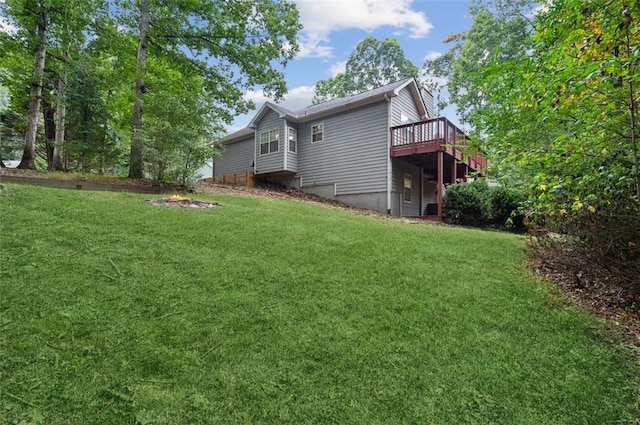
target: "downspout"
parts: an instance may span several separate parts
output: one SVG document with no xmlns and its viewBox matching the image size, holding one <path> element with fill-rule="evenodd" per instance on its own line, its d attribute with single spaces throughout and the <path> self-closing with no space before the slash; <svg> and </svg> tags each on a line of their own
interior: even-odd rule
<svg viewBox="0 0 640 425">
<path fill-rule="evenodd" d="M 391 216 L 391 199 L 392 177 L 392 169 L 391 148 L 392 150 L 391 141 L 391 132 L 392 110 L 391 99 L 385 92 L 384 99 L 388 102 L 387 125 L 387 187 L 387 214 Z"/>
<path fill-rule="evenodd" d="M 254 153 L 253 168 L 252 173 L 253 171 L 254 176 L 256 175 L 257 165 L 257 151 L 258 145 L 257 147 L 258 133 L 257 128 L 258 127 L 254 128 Z"/>
<path fill-rule="evenodd" d="M 289 141 L 288 136 L 289 138 L 288 131 L 288 123 L 285 118 L 283 121 L 284 122 L 283 141 L 283 152 L 284 156 L 283 165 L 283 170 L 288 171 L 287 165 L 288 153 L 288 148 Z"/>
</svg>

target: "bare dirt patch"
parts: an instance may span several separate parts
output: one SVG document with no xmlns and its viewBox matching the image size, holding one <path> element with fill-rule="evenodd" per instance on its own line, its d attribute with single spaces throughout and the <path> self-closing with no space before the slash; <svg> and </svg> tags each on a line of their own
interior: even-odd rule
<svg viewBox="0 0 640 425">
<path fill-rule="evenodd" d="M 219 204 L 215 202 L 209 202 L 189 199 L 185 198 L 171 197 L 169 198 L 160 199 L 154 200 L 149 200 L 148 203 L 153 206 L 174 207 L 186 208 L 201 209 L 206 209 L 213 208 L 219 206 Z"/>
</svg>

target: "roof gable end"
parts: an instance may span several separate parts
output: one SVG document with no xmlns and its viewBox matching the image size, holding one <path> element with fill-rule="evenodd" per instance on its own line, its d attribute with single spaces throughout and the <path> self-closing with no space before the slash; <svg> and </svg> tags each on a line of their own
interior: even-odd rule
<svg viewBox="0 0 640 425">
<path fill-rule="evenodd" d="M 414 78 L 412 78 L 407 80 L 401 85 L 394 89 L 394 93 L 396 96 L 405 88 L 409 89 L 414 102 L 420 114 L 421 119 L 427 119 L 429 118 L 427 109 L 421 94 L 420 92 L 420 88 Z"/>
<path fill-rule="evenodd" d="M 385 99 L 397 96 L 400 90 L 409 85 L 413 84 L 416 93 L 419 93 L 415 79 L 412 77 L 370 90 L 346 97 L 333 99 L 325 102 L 307 107 L 297 111 L 295 113 L 299 121 L 308 121 L 332 114 L 346 111 Z M 424 104 L 422 108 L 424 111 Z"/>
<path fill-rule="evenodd" d="M 295 120 L 295 114 L 291 111 L 290 111 L 271 102 L 265 102 L 257 113 L 247 126 L 247 127 L 251 128 L 255 128 L 259 122 L 269 110 L 276 112 L 279 116 L 279 118 L 286 118 L 290 119 Z"/>
</svg>

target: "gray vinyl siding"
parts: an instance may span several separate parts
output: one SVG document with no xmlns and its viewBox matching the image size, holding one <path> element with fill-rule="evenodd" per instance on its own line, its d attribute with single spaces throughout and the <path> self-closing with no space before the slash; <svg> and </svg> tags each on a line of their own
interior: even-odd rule
<svg viewBox="0 0 640 425">
<path fill-rule="evenodd" d="M 408 87 L 404 87 L 399 93 L 398 96 L 392 98 L 392 122 L 391 127 L 408 123 L 420 121 L 421 118 L 410 91 Z M 407 122 L 403 123 L 401 119 L 402 113 L 408 118 Z"/>
<path fill-rule="evenodd" d="M 392 162 L 392 192 L 399 194 L 399 196 L 395 198 L 398 204 L 393 207 L 399 208 L 402 216 L 420 216 L 420 181 L 421 175 L 419 167 L 399 160 L 394 159 Z M 405 202 L 403 197 L 404 189 L 404 174 L 408 174 L 412 176 L 412 185 L 411 202 Z"/>
<path fill-rule="evenodd" d="M 215 176 L 219 176 L 246 171 L 252 171 L 251 163 L 254 161 L 254 137 L 250 135 L 250 138 L 226 145 L 221 156 L 215 159 Z"/>
<path fill-rule="evenodd" d="M 285 152 L 284 139 L 284 121 L 275 111 L 269 110 L 258 124 L 256 130 L 256 141 L 255 145 L 256 155 L 256 161 L 255 174 L 261 174 L 284 171 L 284 156 Z M 260 155 L 260 133 L 275 129 L 279 129 L 279 147 L 278 152 L 264 155 Z"/>
<path fill-rule="evenodd" d="M 434 98 L 432 93 L 423 88 L 421 88 L 421 94 L 427 111 L 428 117 L 429 118 L 435 118 L 434 105 Z"/>
<path fill-rule="evenodd" d="M 300 124 L 298 130 L 298 172 L 297 176 L 301 177 L 302 187 L 336 185 L 335 195 L 381 192 L 387 191 L 387 159 L 389 154 L 388 141 L 388 102 L 383 101 L 325 117 L 316 121 L 311 121 Z M 324 141 L 311 143 L 311 126 L 324 122 Z"/>
<path fill-rule="evenodd" d="M 299 142 L 295 153 L 289 151 L 288 143 L 289 144 L 288 138 L 288 134 L 285 132 L 284 146 L 285 144 L 285 154 L 287 158 L 286 161 L 286 171 L 298 172 L 298 160 Z M 287 122 L 285 124 L 286 127 L 291 127 L 298 130 L 298 126 L 293 123 Z M 298 131 L 298 141 L 300 136 Z"/>
</svg>

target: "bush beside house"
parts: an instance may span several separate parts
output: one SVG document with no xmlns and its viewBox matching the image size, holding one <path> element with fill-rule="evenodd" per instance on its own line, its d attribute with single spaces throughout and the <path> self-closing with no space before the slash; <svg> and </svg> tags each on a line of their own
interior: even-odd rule
<svg viewBox="0 0 640 425">
<path fill-rule="evenodd" d="M 477 227 L 484 227 L 493 226 L 518 231 L 523 231 L 525 227 L 523 221 L 524 217 L 519 210 L 524 199 L 518 191 L 500 186 L 490 187 L 485 179 L 480 179 L 470 183 L 448 186 L 443 198 L 443 215 L 446 220 L 452 223 Z"/>
</svg>

